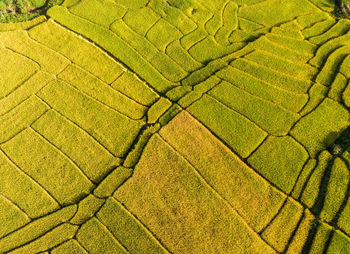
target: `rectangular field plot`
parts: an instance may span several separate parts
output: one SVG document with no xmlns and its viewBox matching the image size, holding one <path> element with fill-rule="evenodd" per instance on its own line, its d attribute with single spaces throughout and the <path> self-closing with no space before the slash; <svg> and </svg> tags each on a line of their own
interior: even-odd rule
<svg viewBox="0 0 350 254">
<path fill-rule="evenodd" d="M 135 169 L 134 175 L 127 183 L 117 190 L 114 196 L 121 202 L 146 225 L 152 232 L 156 234 L 165 245 L 172 252 L 203 253 L 210 253 L 217 251 L 225 253 L 230 251 L 239 252 L 243 249 L 253 253 L 259 250 L 265 253 L 274 253 L 274 251 L 261 240 L 257 236 L 245 223 L 234 210 L 215 193 L 196 172 L 192 166 L 158 136 L 154 136 L 149 142 L 139 163 Z M 186 239 L 182 238 L 181 235 L 186 235 Z"/>
</svg>

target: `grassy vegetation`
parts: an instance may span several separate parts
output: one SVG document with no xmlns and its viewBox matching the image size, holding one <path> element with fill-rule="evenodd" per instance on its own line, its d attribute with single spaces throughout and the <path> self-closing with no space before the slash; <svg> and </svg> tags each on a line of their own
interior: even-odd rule
<svg viewBox="0 0 350 254">
<path fill-rule="evenodd" d="M 350 253 L 350 23 L 347 18 L 347 3 L 328 0 L 108 0 L 22 1 L 0 0 L 0 201 L 0 253 L 242 253 L 306 253 Z"/>
<path fill-rule="evenodd" d="M 5 22 L 21 22 L 29 20 L 34 18 L 42 14 L 49 8 L 55 5 L 63 2 L 63 0 L 0 0 L 0 23 Z"/>
</svg>

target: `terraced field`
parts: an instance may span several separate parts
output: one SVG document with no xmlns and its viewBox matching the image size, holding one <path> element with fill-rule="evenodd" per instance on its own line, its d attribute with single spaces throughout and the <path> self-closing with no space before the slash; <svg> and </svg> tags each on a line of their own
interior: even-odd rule
<svg viewBox="0 0 350 254">
<path fill-rule="evenodd" d="M 27 22 L 0 24 L 0 253 L 262 253 L 350 253 L 350 19 L 337 19 L 329 13 L 335 8 L 331 0 L 66 0 L 62 4 L 50 8 L 46 14 Z"/>
</svg>

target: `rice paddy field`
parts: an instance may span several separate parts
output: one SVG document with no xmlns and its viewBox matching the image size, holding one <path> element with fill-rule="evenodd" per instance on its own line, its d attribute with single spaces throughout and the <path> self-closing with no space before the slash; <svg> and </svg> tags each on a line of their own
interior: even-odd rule
<svg viewBox="0 0 350 254">
<path fill-rule="evenodd" d="M 0 253 L 102 253 L 258 254 L 279 253 L 350 254 L 350 21 L 347 17 L 348 4 L 342 9 L 333 0 L 115 0 L 13 1 L 0 0 Z"/>
</svg>

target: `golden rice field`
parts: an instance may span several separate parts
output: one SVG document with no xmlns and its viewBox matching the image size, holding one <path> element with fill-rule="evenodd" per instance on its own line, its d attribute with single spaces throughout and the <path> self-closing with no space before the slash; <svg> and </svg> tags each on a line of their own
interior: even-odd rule
<svg viewBox="0 0 350 254">
<path fill-rule="evenodd" d="M 0 253 L 91 253 L 102 254 L 106 253 L 253 254 L 283 253 L 350 254 L 350 19 L 334 14 L 335 5 L 333 0 L 84 0 L 46 1 L 36 0 L 30 2 L 28 13 L 14 12 L 5 4 L 0 17 Z"/>
</svg>

